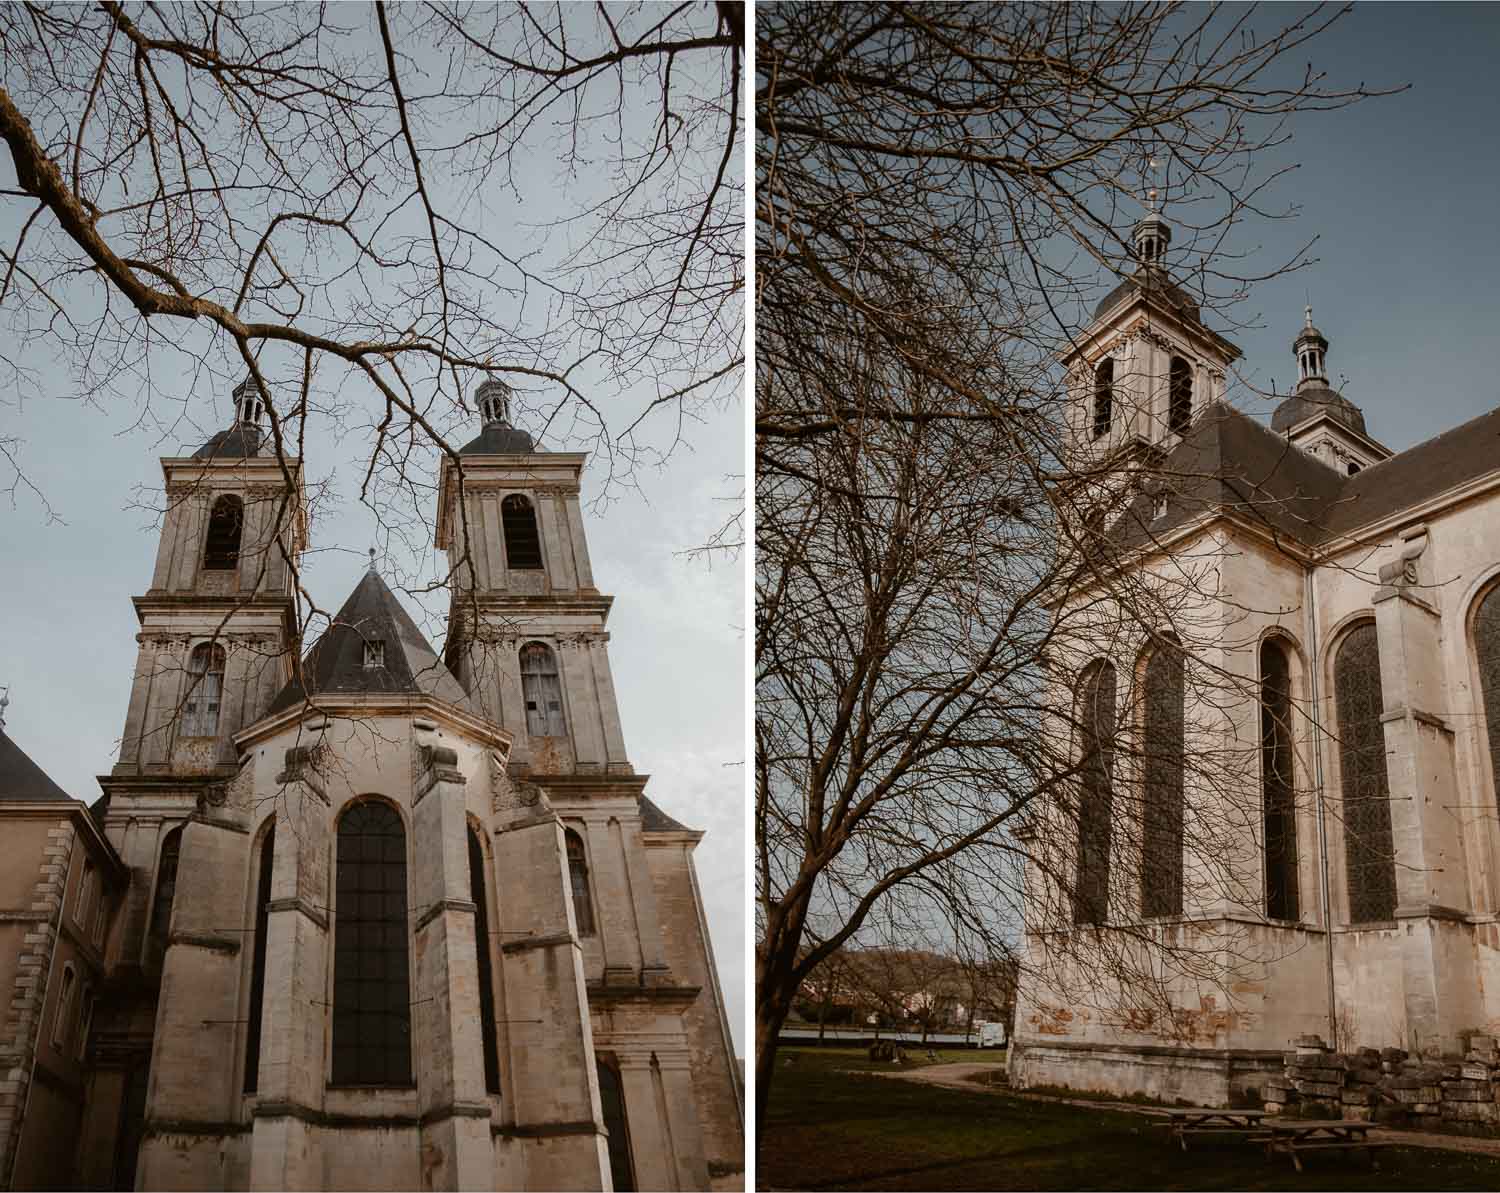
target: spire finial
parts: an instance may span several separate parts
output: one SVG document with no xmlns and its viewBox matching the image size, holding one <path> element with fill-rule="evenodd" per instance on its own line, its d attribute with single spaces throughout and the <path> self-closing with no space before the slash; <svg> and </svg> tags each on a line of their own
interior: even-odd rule
<svg viewBox="0 0 1500 1193">
<path fill-rule="evenodd" d="M 372 545 L 368 551 L 369 558 L 368 571 L 371 574 L 377 574 L 376 559 L 376 548 Z"/>
<path fill-rule="evenodd" d="M 1305 307 L 1305 328 L 1312 328 L 1312 308 L 1309 302 Z"/>
<path fill-rule="evenodd" d="M 5 724 L 5 712 L 10 702 L 9 697 L 9 685 L 0 689 L 0 729 L 3 729 Z"/>
</svg>

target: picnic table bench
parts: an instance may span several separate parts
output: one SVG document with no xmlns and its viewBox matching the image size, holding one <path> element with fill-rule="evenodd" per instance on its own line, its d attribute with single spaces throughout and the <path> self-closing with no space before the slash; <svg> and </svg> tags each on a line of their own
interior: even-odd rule
<svg viewBox="0 0 1500 1193">
<path fill-rule="evenodd" d="M 1165 1110 L 1169 1139 L 1176 1140 L 1186 1152 L 1189 1136 L 1208 1134 L 1238 1134 L 1247 1140 L 1262 1141 L 1262 1122 L 1270 1113 L 1263 1110 L 1236 1109 L 1189 1108 Z"/>
<path fill-rule="evenodd" d="M 1301 1153 L 1307 1151 L 1338 1151 L 1363 1150 L 1373 1166 L 1375 1149 L 1390 1146 L 1389 1142 L 1369 1140 L 1367 1135 L 1373 1124 L 1360 1120 L 1309 1120 L 1269 1119 L 1261 1124 L 1268 1156 L 1278 1152 L 1291 1155 L 1297 1171 L 1303 1171 Z"/>
</svg>

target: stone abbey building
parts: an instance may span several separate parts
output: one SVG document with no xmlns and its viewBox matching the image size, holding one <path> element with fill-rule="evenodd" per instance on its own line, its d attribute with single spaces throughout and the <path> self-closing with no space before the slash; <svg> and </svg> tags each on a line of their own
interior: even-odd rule
<svg viewBox="0 0 1500 1193">
<path fill-rule="evenodd" d="M 1139 270 L 1107 296 L 1067 357 L 1074 476 L 1099 489 L 1092 525 L 1104 564 L 1055 601 L 1060 634 L 1049 698 L 1057 741 L 1070 742 L 1076 780 L 1032 822 L 1023 972 L 1010 1063 L 1014 1081 L 1222 1104 L 1281 1075 L 1284 1052 L 1306 1034 L 1342 1049 L 1394 1046 L 1424 1056 L 1459 1054 L 1469 1033 L 1496 1034 L 1500 1013 L 1500 409 L 1396 454 L 1381 444 L 1359 407 L 1328 385 L 1327 341 L 1308 315 L 1292 346 L 1300 378 L 1266 424 L 1226 404 L 1224 378 L 1239 349 L 1209 328 L 1162 268 L 1170 227 L 1151 213 L 1135 229 Z"/>
<path fill-rule="evenodd" d="M 8 863 L 0 873 L 0 984 L 8 997 L 0 1037 L 0 1180 L 5 1186 L 170 1189 L 703 1189 L 735 1186 L 743 1170 L 742 1096 L 691 855 L 701 836 L 652 804 L 626 753 L 606 645 L 610 598 L 595 587 L 578 496 L 585 455 L 544 451 L 508 422 L 508 390 L 493 380 L 479 387 L 483 432 L 441 467 L 436 536 L 456 575 L 445 657 L 440 659 L 372 566 L 298 667 L 291 562 L 306 546 L 300 461 L 273 457 L 261 437 L 259 394 L 247 383 L 236 392 L 236 423 L 189 457 L 162 460 L 168 507 L 149 589 L 135 599 L 140 647 L 119 757 L 92 809 L 69 797 L 0 732 L 0 823 Z"/>
</svg>

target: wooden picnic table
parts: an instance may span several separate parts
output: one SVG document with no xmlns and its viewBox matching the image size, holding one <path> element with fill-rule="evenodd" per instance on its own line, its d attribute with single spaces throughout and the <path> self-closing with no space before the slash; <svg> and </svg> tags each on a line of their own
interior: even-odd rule
<svg viewBox="0 0 1500 1193">
<path fill-rule="evenodd" d="M 1263 1120 L 1270 1114 L 1265 1110 L 1209 1108 L 1178 1108 L 1164 1111 L 1170 1139 L 1175 1139 L 1186 1152 L 1188 1136 L 1203 1134 L 1239 1134 L 1248 1139 L 1260 1137 Z"/>
<path fill-rule="evenodd" d="M 1364 1150 L 1370 1163 L 1374 1163 L 1373 1150 L 1390 1145 L 1385 1142 L 1368 1140 L 1368 1133 L 1374 1124 L 1361 1120 L 1299 1120 L 1270 1118 L 1260 1124 L 1268 1156 L 1280 1152 L 1291 1156 L 1297 1171 L 1303 1171 L 1300 1153 L 1312 1150 L 1346 1152 L 1352 1150 Z"/>
</svg>

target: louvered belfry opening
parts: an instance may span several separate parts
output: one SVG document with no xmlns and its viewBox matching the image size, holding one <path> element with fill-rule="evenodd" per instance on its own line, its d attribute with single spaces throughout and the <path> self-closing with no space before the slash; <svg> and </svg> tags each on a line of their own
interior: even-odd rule
<svg viewBox="0 0 1500 1193">
<path fill-rule="evenodd" d="M 1184 676 L 1182 651 L 1175 638 L 1169 635 L 1152 650 L 1145 666 L 1143 724 L 1144 815 L 1141 877 L 1142 913 L 1149 917 L 1182 915 L 1183 905 L 1184 742 Z"/>
<path fill-rule="evenodd" d="M 539 536 L 534 508 L 526 498 L 517 494 L 510 494 L 501 503 L 502 524 L 505 541 L 507 565 L 510 569 L 525 570 L 541 570 L 543 565 Z"/>
<path fill-rule="evenodd" d="M 1080 767 L 1078 797 L 1077 869 L 1073 892 L 1073 914 L 1075 923 L 1104 923 L 1107 914 L 1109 885 L 1113 750 L 1116 673 L 1112 664 L 1100 660 L 1087 669 L 1079 686 L 1077 722 L 1080 740 Z"/>
<path fill-rule="evenodd" d="M 243 505 L 240 499 L 233 495 L 223 495 L 216 500 L 211 511 L 205 545 L 203 561 L 203 570 L 233 570 L 238 564 L 241 545 L 243 522 Z"/>
<path fill-rule="evenodd" d="M 337 838 L 337 879 L 333 1016 L 333 1085 L 411 1085 L 409 961 L 405 831 L 399 813 L 381 800 L 362 799 L 340 817 Z"/>
<path fill-rule="evenodd" d="M 1094 377 L 1093 413 L 1092 432 L 1095 439 L 1102 437 L 1109 432 L 1112 422 L 1113 389 L 1114 381 L 1114 360 L 1107 355 L 1097 366 Z"/>
<path fill-rule="evenodd" d="M 1183 357 L 1174 356 L 1171 360 L 1169 371 L 1169 431 L 1178 434 L 1186 433 L 1192 418 L 1192 369 Z"/>
<path fill-rule="evenodd" d="M 1361 924 L 1393 921 L 1396 903 L 1394 855 L 1385 742 L 1381 717 L 1383 706 L 1377 633 L 1374 622 L 1365 622 L 1348 633 L 1337 648 L 1334 671 L 1343 811 L 1345 857 L 1350 923 Z"/>
<path fill-rule="evenodd" d="M 1290 666 L 1287 651 L 1273 639 L 1263 642 L 1260 653 L 1261 683 L 1262 760 L 1265 866 L 1266 915 L 1271 919 L 1294 920 L 1299 916 L 1298 860 L 1291 718 Z"/>
</svg>

